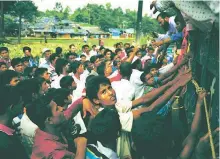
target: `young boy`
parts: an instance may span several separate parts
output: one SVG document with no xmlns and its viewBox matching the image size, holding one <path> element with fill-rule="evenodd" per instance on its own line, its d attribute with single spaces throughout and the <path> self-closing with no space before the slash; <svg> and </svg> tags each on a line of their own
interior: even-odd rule
<svg viewBox="0 0 220 159">
<path fill-rule="evenodd" d="M 9 51 L 7 47 L 0 47 L 0 54 L 1 58 L 0 56 L 0 62 L 5 62 L 6 63 L 8 68 L 11 66 L 11 61 L 9 55 Z"/>
<path fill-rule="evenodd" d="M 8 69 L 6 63 L 4 62 L 0 62 L 0 73 L 6 71 Z"/>
<path fill-rule="evenodd" d="M 122 127 L 122 130 L 126 132 L 131 132 L 133 121 L 134 120 L 140 117 L 141 114 L 145 112 L 154 112 L 158 111 L 159 108 L 165 104 L 170 97 L 174 94 L 177 89 L 185 85 L 191 78 L 191 74 L 187 74 L 180 79 L 176 79 L 168 83 L 161 87 L 156 89 L 140 98 L 133 101 L 117 101 L 115 91 L 112 89 L 110 81 L 106 78 L 101 76 L 97 76 L 93 77 L 87 82 L 86 87 L 86 94 L 89 100 L 97 107 L 107 107 L 117 109 Z M 121 135 L 122 139 L 118 141 L 117 151 L 120 158 L 123 158 L 127 156 L 131 156 L 130 152 L 129 139 L 127 135 L 126 134 L 122 136 Z M 145 107 L 135 110 L 130 110 L 138 105 L 142 105 L 150 102 L 156 99 L 158 99 L 156 101 L 152 103 L 149 107 Z M 158 98 L 158 96 L 162 94 L 167 88 L 168 90 L 165 94 Z"/>
</svg>

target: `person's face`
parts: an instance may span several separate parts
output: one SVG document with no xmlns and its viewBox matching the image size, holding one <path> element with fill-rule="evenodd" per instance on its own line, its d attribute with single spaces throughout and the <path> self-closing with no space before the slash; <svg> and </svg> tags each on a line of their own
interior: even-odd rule
<svg viewBox="0 0 220 159">
<path fill-rule="evenodd" d="M 19 81 L 18 77 L 13 77 L 10 82 L 10 86 L 16 86 L 19 82 Z"/>
<path fill-rule="evenodd" d="M 84 72 L 84 67 L 81 63 L 79 67 L 77 70 L 78 73 L 81 74 Z"/>
<path fill-rule="evenodd" d="M 42 79 L 43 77 L 46 81 L 50 81 L 50 73 L 47 71 L 45 71 L 42 76 Z"/>
<path fill-rule="evenodd" d="M 127 44 L 123 47 L 126 49 L 130 47 L 131 46 Z"/>
<path fill-rule="evenodd" d="M 117 54 L 119 57 L 120 55 L 122 52 L 123 51 L 118 51 Z"/>
<path fill-rule="evenodd" d="M 14 70 L 19 73 L 23 73 L 24 69 L 24 67 L 22 63 L 18 63 L 20 64 L 15 65 Z"/>
<path fill-rule="evenodd" d="M 105 49 L 101 49 L 100 52 L 100 54 L 104 54 Z"/>
<path fill-rule="evenodd" d="M 142 56 L 141 52 L 138 52 L 136 56 L 140 59 L 142 58 Z"/>
<path fill-rule="evenodd" d="M 96 47 L 91 48 L 94 50 L 92 51 L 96 51 Z"/>
<path fill-rule="evenodd" d="M 97 68 L 101 63 L 100 59 L 98 57 L 94 63 L 94 67 L 96 67 Z"/>
<path fill-rule="evenodd" d="M 111 74 L 112 72 L 112 70 L 111 61 L 107 61 L 105 67 L 105 75 L 107 76 Z"/>
<path fill-rule="evenodd" d="M 69 63 L 74 62 L 76 57 L 74 55 L 70 55 L 68 59 Z"/>
<path fill-rule="evenodd" d="M 109 60 L 111 59 L 111 52 L 107 52 L 105 56 L 106 59 Z"/>
<path fill-rule="evenodd" d="M 51 51 L 47 51 L 43 54 L 45 54 L 45 59 L 48 60 L 49 60 L 50 54 L 51 56 Z"/>
<path fill-rule="evenodd" d="M 1 65 L 0 68 L 0 72 L 2 72 L 8 69 L 6 65 Z"/>
<path fill-rule="evenodd" d="M 41 89 L 41 91 L 43 94 L 47 92 L 48 88 L 48 85 L 45 80 L 42 84 Z"/>
<path fill-rule="evenodd" d="M 121 63 L 120 59 L 117 64 L 117 70 L 118 68 L 119 70 Z"/>
<path fill-rule="evenodd" d="M 28 61 L 24 61 L 23 64 L 23 66 L 26 67 L 24 68 L 29 67 L 29 62 Z"/>
<path fill-rule="evenodd" d="M 145 76 L 145 81 L 148 86 L 153 86 L 154 84 L 154 79 L 152 75 L 152 73 L 151 75 L 150 73 Z"/>
<path fill-rule="evenodd" d="M 8 51 L 4 50 L 2 51 L 1 52 L 1 57 L 5 59 L 9 59 L 9 55 Z"/>
<path fill-rule="evenodd" d="M 152 75 L 153 77 L 154 75 L 154 77 L 158 75 L 158 70 L 156 68 L 152 68 L 150 72 Z"/>
<path fill-rule="evenodd" d="M 86 60 L 86 57 L 82 56 L 84 57 L 81 57 L 81 62 L 83 62 L 83 64 Z"/>
<path fill-rule="evenodd" d="M 114 106 L 117 100 L 116 99 L 116 95 L 114 90 L 111 85 L 107 84 L 108 85 L 103 85 L 101 84 L 97 95 L 98 97 L 98 99 L 94 101 L 97 104 L 101 104 L 103 106 L 110 107 Z"/>
<path fill-rule="evenodd" d="M 88 53 L 89 51 L 89 47 L 85 47 L 84 50 L 85 53 Z"/>
<path fill-rule="evenodd" d="M 31 57 L 31 52 L 29 50 L 25 50 L 24 54 L 26 55 L 24 56 Z"/>
<path fill-rule="evenodd" d="M 75 54 L 76 48 L 75 46 L 71 46 L 70 50 L 73 54 L 74 52 Z"/>
<path fill-rule="evenodd" d="M 56 103 L 52 100 L 49 105 L 51 109 L 52 115 L 53 116 L 57 116 L 57 114 L 63 111 L 63 108 L 62 107 L 58 107 Z"/>
<path fill-rule="evenodd" d="M 166 31 L 170 30 L 169 29 L 169 25 L 167 16 L 164 20 L 162 17 L 158 17 L 158 21 L 161 27 Z"/>
</svg>

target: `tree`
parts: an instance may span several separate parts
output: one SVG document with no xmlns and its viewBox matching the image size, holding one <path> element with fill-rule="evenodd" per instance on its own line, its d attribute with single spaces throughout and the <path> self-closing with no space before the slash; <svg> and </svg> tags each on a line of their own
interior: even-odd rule
<svg viewBox="0 0 220 159">
<path fill-rule="evenodd" d="M 17 1 L 15 4 L 10 7 L 10 11 L 11 15 L 16 16 L 20 17 L 19 18 L 18 39 L 18 43 L 22 42 L 21 41 L 21 34 L 22 18 L 30 20 L 30 21 L 33 20 L 33 16 L 37 15 L 37 8 L 33 2 L 29 1 Z"/>
<path fill-rule="evenodd" d="M 0 1 L 0 38 L 3 39 L 4 39 L 5 34 L 4 33 L 4 14 L 7 13 L 8 9 L 9 11 L 9 6 L 13 5 L 15 2 L 13 1 Z"/>
<path fill-rule="evenodd" d="M 56 2 L 54 9 L 55 11 L 59 12 L 63 12 L 63 8 L 61 3 L 60 2 Z"/>
</svg>

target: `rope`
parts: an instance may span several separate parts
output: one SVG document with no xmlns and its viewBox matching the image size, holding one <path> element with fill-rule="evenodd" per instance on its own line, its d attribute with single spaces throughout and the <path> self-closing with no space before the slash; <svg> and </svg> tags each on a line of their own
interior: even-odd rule
<svg viewBox="0 0 220 159">
<path fill-rule="evenodd" d="M 212 158 L 215 159 L 216 159 L 216 155 L 213 141 L 213 137 L 212 136 L 210 123 L 209 119 L 209 115 L 207 105 L 206 98 L 204 98 L 204 103 L 206 118 L 208 130 L 210 141 L 211 150 L 212 154 Z M 198 84 L 195 80 L 192 80 L 192 82 L 194 85 L 196 89 L 196 90 L 197 95 L 198 93 L 204 90 L 201 86 L 200 88 Z"/>
</svg>

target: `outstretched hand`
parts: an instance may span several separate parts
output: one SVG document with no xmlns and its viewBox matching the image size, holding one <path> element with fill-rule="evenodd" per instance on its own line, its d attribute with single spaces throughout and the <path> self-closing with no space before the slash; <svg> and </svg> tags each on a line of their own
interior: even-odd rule
<svg viewBox="0 0 220 159">
<path fill-rule="evenodd" d="M 192 74 L 190 71 L 189 73 L 182 75 L 180 80 L 179 80 L 177 84 L 181 86 L 185 86 L 192 78 Z"/>
</svg>

